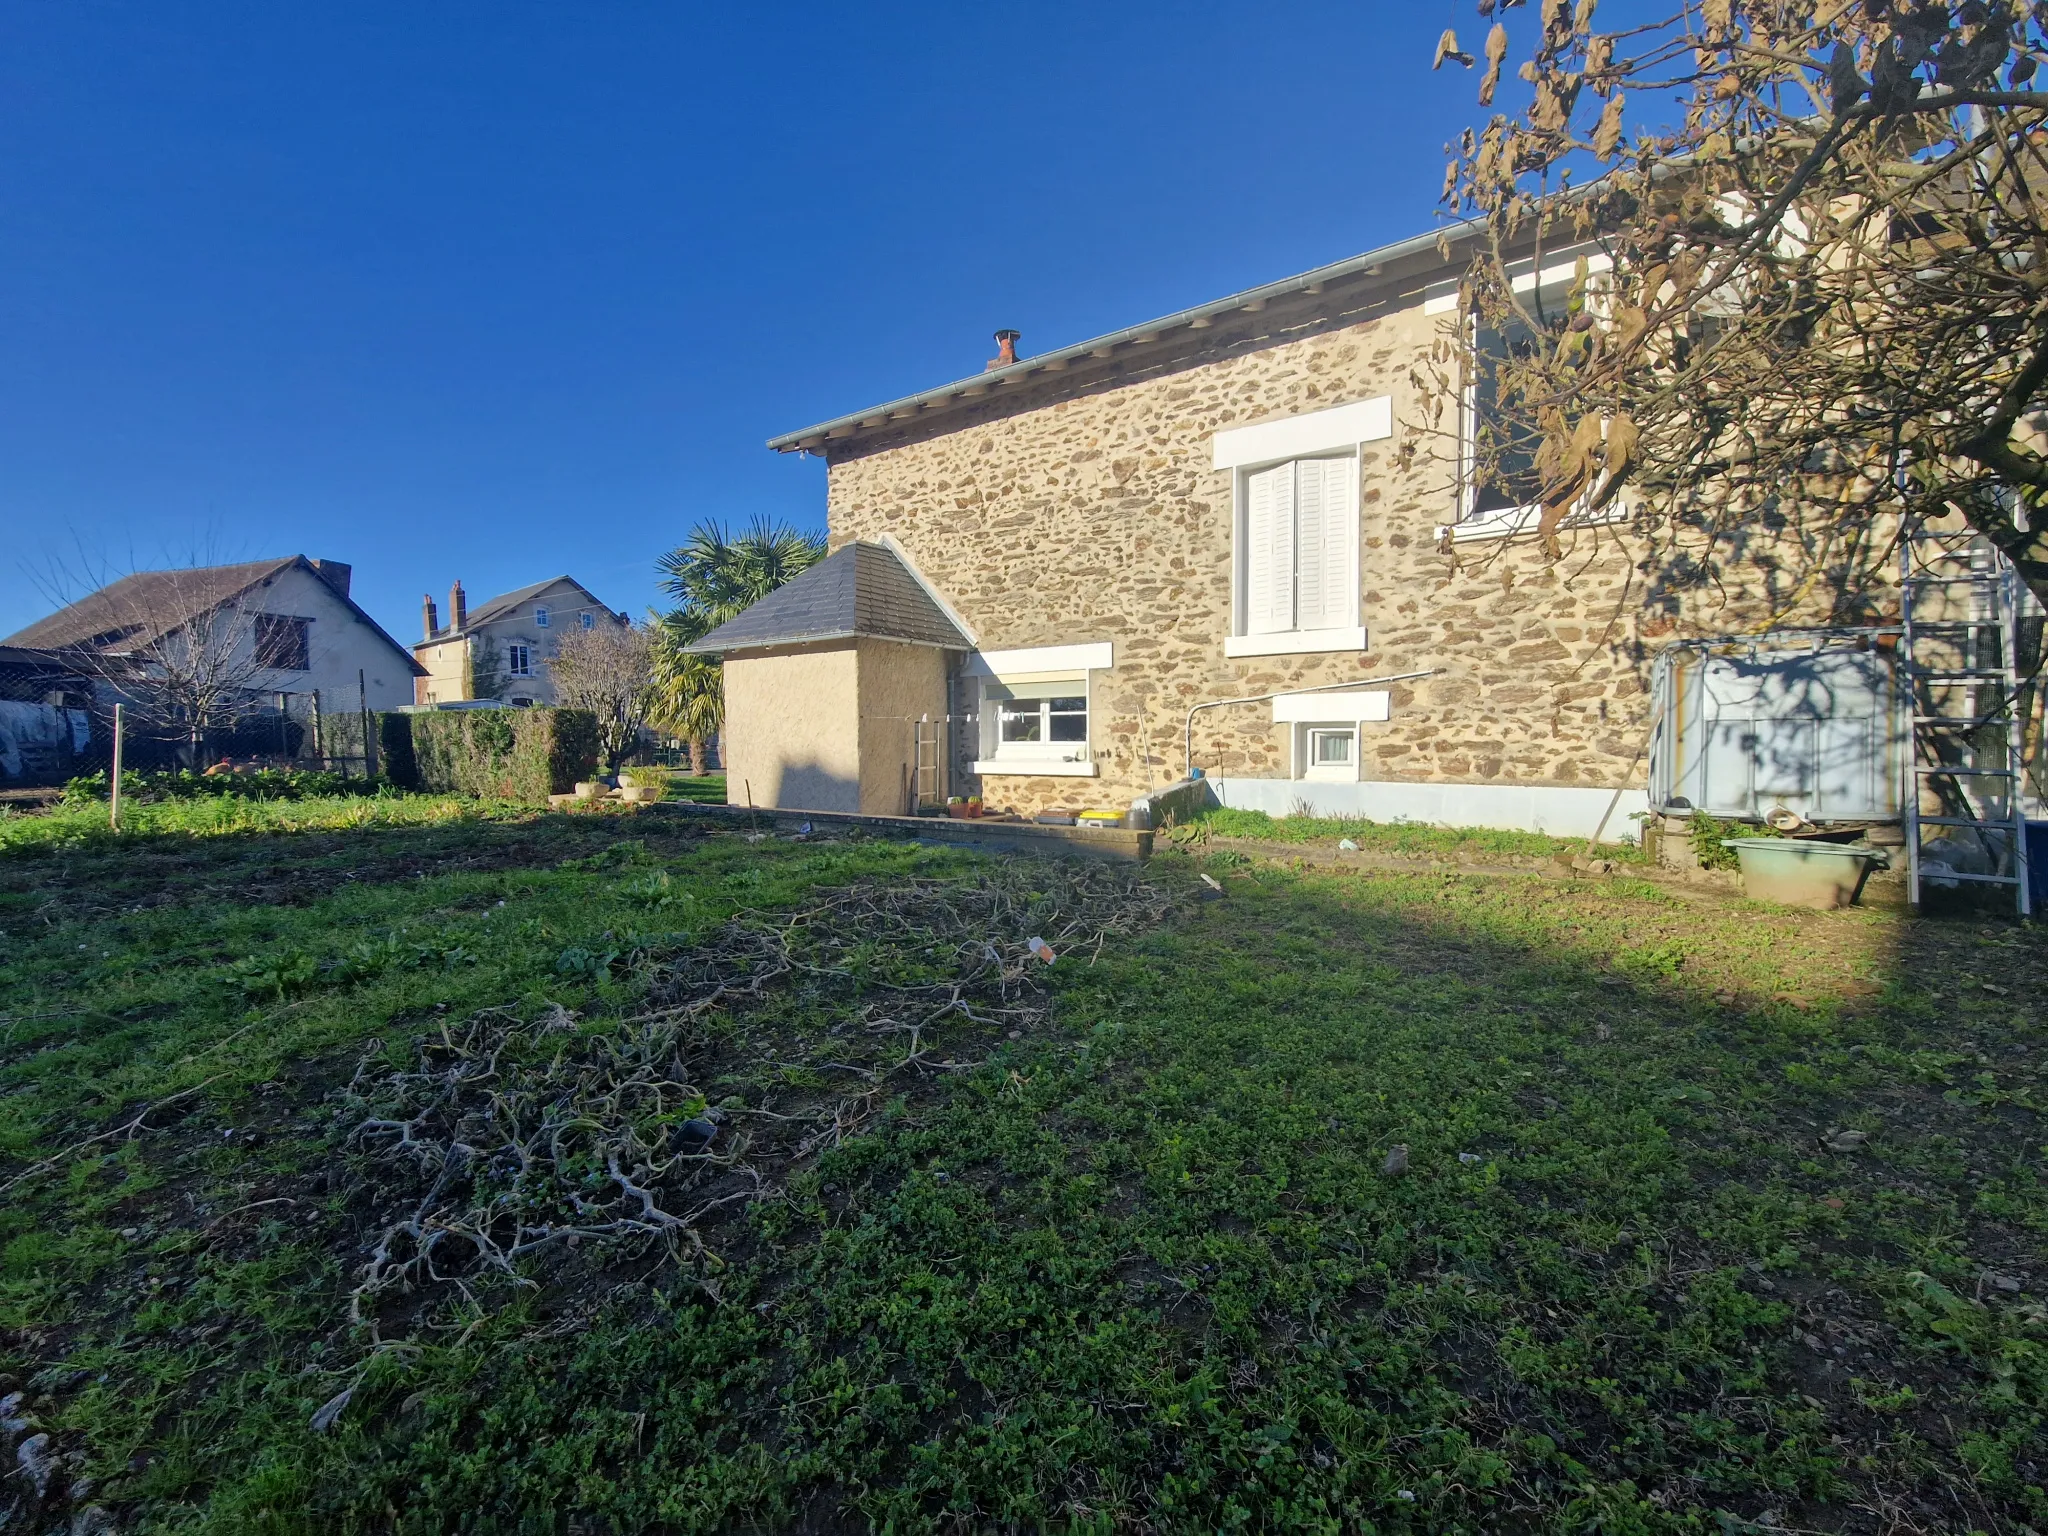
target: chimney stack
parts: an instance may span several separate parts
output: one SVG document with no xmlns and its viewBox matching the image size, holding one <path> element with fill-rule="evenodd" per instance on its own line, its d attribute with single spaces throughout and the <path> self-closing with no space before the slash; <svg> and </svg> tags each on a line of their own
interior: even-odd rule
<svg viewBox="0 0 2048 1536">
<path fill-rule="evenodd" d="M 424 594 L 423 599 L 423 617 L 424 639 L 433 640 L 439 627 L 437 604 L 430 594 Z"/>
<path fill-rule="evenodd" d="M 352 568 L 350 564 L 329 559 L 316 558 L 309 561 L 313 569 L 343 598 L 348 598 L 350 591 Z"/>
<path fill-rule="evenodd" d="M 998 355 L 986 363 L 984 371 L 992 371 L 1013 365 L 1018 361 L 1016 346 L 1022 333 L 1014 329 L 1000 329 L 993 334 L 998 347 Z"/>
<path fill-rule="evenodd" d="M 449 597 L 451 628 L 456 632 L 461 632 L 466 626 L 467 613 L 466 597 L 459 579 L 452 584 Z"/>
</svg>

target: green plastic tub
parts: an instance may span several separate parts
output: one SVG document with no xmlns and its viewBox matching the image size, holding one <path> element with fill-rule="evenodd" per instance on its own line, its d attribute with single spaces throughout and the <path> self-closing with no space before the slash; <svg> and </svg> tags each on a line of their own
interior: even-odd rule
<svg viewBox="0 0 2048 1536">
<path fill-rule="evenodd" d="M 1745 894 L 1753 899 L 1788 905 L 1829 910 L 1851 906 L 1871 869 L 1885 867 L 1887 860 L 1881 851 L 1813 840 L 1776 838 L 1738 838 L 1722 840 L 1724 846 L 1735 850 L 1740 864 Z"/>
</svg>

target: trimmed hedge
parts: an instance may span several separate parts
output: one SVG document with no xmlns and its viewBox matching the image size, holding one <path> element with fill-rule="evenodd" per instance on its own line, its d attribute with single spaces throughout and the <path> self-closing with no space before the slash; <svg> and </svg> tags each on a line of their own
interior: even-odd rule
<svg viewBox="0 0 2048 1536">
<path fill-rule="evenodd" d="M 421 791 L 538 802 L 550 795 L 570 792 L 576 782 L 594 777 L 599 754 L 597 722 L 588 711 L 546 708 L 387 713 L 379 721 L 380 770 L 395 783 Z"/>
</svg>

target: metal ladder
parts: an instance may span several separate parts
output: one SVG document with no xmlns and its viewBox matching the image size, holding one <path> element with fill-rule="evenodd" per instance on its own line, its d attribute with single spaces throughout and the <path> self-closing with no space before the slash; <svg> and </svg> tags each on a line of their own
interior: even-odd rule
<svg viewBox="0 0 2048 1536">
<path fill-rule="evenodd" d="M 917 814 L 926 807 L 943 806 L 946 795 L 946 750 L 948 715 L 935 722 L 928 714 L 913 723 L 914 736 L 910 814 Z"/>
<path fill-rule="evenodd" d="M 1906 784 L 1901 798 L 1911 903 L 1921 906 L 1923 879 L 2011 887 L 2020 917 L 2031 913 L 2023 787 L 2024 720 L 2020 717 L 2016 651 L 2019 588 L 2016 570 L 2000 553 L 1967 528 L 1939 529 L 1915 521 L 1901 539 L 1901 625 L 1898 678 L 1910 734 Z M 1973 873 L 1943 867 L 1923 876 L 1923 829 L 1973 829 L 1976 844 L 1991 860 L 1992 873 Z M 1923 813 L 1924 796 L 1935 798 L 1941 810 Z"/>
</svg>

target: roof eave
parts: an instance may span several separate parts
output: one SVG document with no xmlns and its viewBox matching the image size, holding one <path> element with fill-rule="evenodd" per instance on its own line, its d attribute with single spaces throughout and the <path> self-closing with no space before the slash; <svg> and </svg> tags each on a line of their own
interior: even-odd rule
<svg viewBox="0 0 2048 1536">
<path fill-rule="evenodd" d="M 1398 241 L 1331 264 L 1063 348 L 773 438 L 766 445 L 776 452 L 820 451 L 831 442 L 850 438 L 863 429 L 875 429 L 961 398 L 977 398 L 995 388 L 1038 372 L 1060 372 L 1079 359 L 1099 354 L 1104 357 L 1121 345 L 1154 341 L 1171 329 L 1211 325 L 1218 316 L 1232 311 L 1254 311 L 1277 299 L 1304 292 L 1319 292 L 1323 286 L 1385 264 L 1440 248 L 1447 242 L 1467 238 L 1481 230 L 1475 221 L 1462 221 L 1442 229 Z"/>
<path fill-rule="evenodd" d="M 818 634 L 712 644 L 715 634 L 682 648 L 684 654 L 725 656 L 744 651 L 761 651 L 849 640 L 871 640 L 965 653 L 971 652 L 975 647 L 965 641 L 945 642 L 852 629 Z"/>
</svg>

